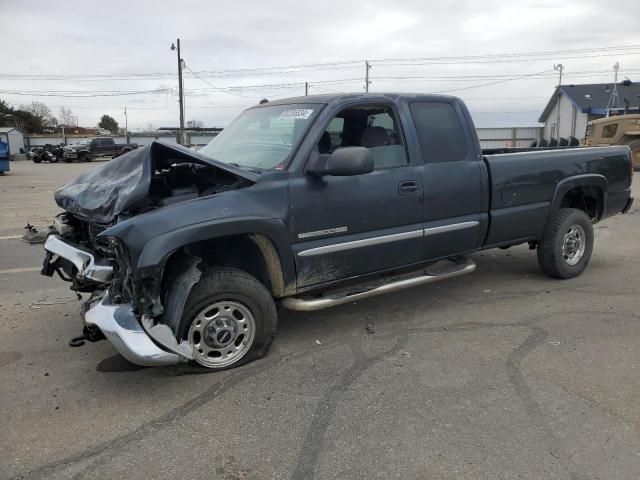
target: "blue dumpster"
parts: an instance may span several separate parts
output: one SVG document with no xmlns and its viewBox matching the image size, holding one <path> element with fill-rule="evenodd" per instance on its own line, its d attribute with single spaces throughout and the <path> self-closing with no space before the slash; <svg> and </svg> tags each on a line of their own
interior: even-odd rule
<svg viewBox="0 0 640 480">
<path fill-rule="evenodd" d="M 0 174 L 10 170 L 9 155 L 9 148 L 8 144 L 0 140 Z"/>
</svg>

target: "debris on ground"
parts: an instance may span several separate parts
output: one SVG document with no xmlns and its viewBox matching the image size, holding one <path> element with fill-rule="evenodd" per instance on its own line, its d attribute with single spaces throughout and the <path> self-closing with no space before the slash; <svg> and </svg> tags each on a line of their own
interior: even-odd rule
<svg viewBox="0 0 640 480">
<path fill-rule="evenodd" d="M 373 324 L 369 323 L 365 326 L 366 333 L 369 334 L 374 334 L 375 332 L 375 328 Z"/>
<path fill-rule="evenodd" d="M 50 233 L 54 231 L 54 227 L 51 225 L 39 231 L 32 225 L 28 221 L 24 228 L 27 232 L 20 238 L 25 242 L 31 244 L 35 244 L 44 243 L 47 237 Z"/>
</svg>

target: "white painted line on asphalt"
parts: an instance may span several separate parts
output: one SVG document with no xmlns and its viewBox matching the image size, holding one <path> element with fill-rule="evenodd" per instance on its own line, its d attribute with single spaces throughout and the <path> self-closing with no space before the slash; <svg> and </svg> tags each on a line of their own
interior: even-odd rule
<svg viewBox="0 0 640 480">
<path fill-rule="evenodd" d="M 27 268 L 19 268 L 0 270 L 0 275 L 9 274 L 25 273 L 30 272 L 40 271 L 42 267 L 29 267 Z"/>
<path fill-rule="evenodd" d="M 42 206 L 40 205 L 21 205 L 17 206 L 3 206 L 2 209 L 12 209 L 31 208 L 42 208 Z"/>
<path fill-rule="evenodd" d="M 18 239 L 22 237 L 22 235 L 10 235 L 8 236 L 0 236 L 0 240 L 5 240 Z"/>
</svg>

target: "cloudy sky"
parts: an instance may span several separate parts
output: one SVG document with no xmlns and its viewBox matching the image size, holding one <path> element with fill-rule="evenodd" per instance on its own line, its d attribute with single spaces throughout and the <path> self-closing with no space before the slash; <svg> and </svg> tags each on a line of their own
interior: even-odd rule
<svg viewBox="0 0 640 480">
<path fill-rule="evenodd" d="M 371 61 L 371 91 L 441 92 L 459 96 L 467 102 L 479 126 L 533 126 L 558 81 L 553 63 L 565 64 L 565 83 L 603 83 L 613 80 L 612 65 L 620 61 L 620 77 L 640 81 L 640 5 L 637 0 L 505 1 L 501 0 L 419 1 L 278 1 L 236 0 L 232 2 L 194 1 L 70 1 L 0 0 L 3 52 L 0 73 L 0 98 L 15 106 L 43 100 L 57 116 L 61 106 L 71 108 L 82 126 L 94 126 L 103 112 L 112 115 L 123 125 L 126 106 L 130 130 L 178 125 L 177 56 L 169 47 L 179 36 L 186 67 L 194 73 L 185 74 L 186 119 L 202 121 L 207 126 L 224 126 L 241 110 L 263 98 L 280 98 L 304 94 L 304 81 L 310 82 L 309 93 L 364 91 L 365 58 Z"/>
</svg>

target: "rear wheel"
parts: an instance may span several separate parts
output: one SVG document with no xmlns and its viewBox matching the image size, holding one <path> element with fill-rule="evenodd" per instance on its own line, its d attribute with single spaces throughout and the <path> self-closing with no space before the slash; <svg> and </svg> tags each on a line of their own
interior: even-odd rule
<svg viewBox="0 0 640 480">
<path fill-rule="evenodd" d="M 198 283 L 194 285 L 187 300 L 177 334 L 178 337 L 188 341 L 193 348 L 195 362 L 203 367 L 212 370 L 223 370 L 236 367 L 266 355 L 275 335 L 277 323 L 277 316 L 275 304 L 270 292 L 254 277 L 239 269 L 224 267 L 212 267 L 204 270 Z"/>
<path fill-rule="evenodd" d="M 87 162 L 91 161 L 91 158 L 89 154 L 85 152 L 81 153 L 80 152 L 78 159 L 81 162 Z"/>
<path fill-rule="evenodd" d="M 538 261 L 544 273 L 551 277 L 565 279 L 576 277 L 582 273 L 588 264 L 592 254 L 594 242 L 593 226 L 587 214 L 581 210 L 570 208 L 564 208 L 559 210 L 553 218 L 549 221 L 542 239 L 538 244 L 537 253 Z"/>
</svg>

